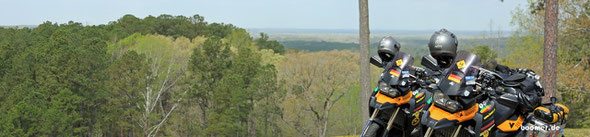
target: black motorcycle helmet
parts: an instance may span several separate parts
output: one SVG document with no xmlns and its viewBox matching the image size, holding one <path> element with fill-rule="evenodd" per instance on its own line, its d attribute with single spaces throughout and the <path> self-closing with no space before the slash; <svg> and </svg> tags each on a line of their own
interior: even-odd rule
<svg viewBox="0 0 590 137">
<path fill-rule="evenodd" d="M 377 51 L 379 56 L 382 60 L 384 62 L 388 62 L 392 60 L 395 56 L 399 50 L 401 46 L 401 44 L 391 36 L 387 36 L 387 37 L 382 38 L 378 47 L 378 51 Z"/>
<path fill-rule="evenodd" d="M 435 58 L 436 59 L 439 66 L 443 68 L 447 68 L 451 64 L 453 60 L 456 55 L 458 43 L 458 41 L 455 35 L 451 32 L 443 28 L 432 35 L 428 44 L 431 56 Z"/>
</svg>

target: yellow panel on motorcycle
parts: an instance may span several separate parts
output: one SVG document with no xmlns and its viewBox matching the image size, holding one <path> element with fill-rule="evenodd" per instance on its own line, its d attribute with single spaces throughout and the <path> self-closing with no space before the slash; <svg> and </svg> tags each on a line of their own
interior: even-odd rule
<svg viewBox="0 0 590 137">
<path fill-rule="evenodd" d="M 522 115 L 518 115 L 517 119 L 515 120 L 511 120 L 509 119 L 501 123 L 497 128 L 505 132 L 510 132 L 517 131 L 523 123 L 524 121 L 524 119 Z"/>
<path fill-rule="evenodd" d="M 461 69 L 465 67 L 465 61 L 463 60 L 460 61 L 456 63 L 458 69 Z"/>
<path fill-rule="evenodd" d="M 399 66 L 403 63 L 403 60 L 401 59 L 397 59 L 399 60 L 395 61 L 398 67 Z"/>
</svg>

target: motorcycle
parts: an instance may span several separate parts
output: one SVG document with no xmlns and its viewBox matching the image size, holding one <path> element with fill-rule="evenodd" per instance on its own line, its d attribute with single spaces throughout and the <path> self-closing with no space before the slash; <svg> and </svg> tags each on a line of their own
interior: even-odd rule
<svg viewBox="0 0 590 137">
<path fill-rule="evenodd" d="M 409 53 L 398 52 L 390 62 L 382 62 L 378 56 L 371 57 L 371 64 L 385 69 L 379 78 L 378 85 L 373 92 L 369 102 L 371 116 L 369 120 L 366 124 L 360 137 L 374 137 L 379 136 L 383 137 L 392 136 L 421 136 L 423 132 L 420 121 L 422 110 L 427 109 L 429 105 L 427 100 L 430 99 L 431 93 L 420 87 L 421 80 L 419 77 L 425 70 L 421 68 L 412 66 L 413 62 L 413 58 Z"/>
<path fill-rule="evenodd" d="M 429 107 L 428 111 L 424 113 L 421 123 L 428 127 L 424 137 L 437 136 L 482 136 L 487 137 L 490 131 L 497 122 L 493 114 L 505 112 L 503 108 L 496 111 L 495 102 L 490 94 L 494 89 L 496 81 L 495 80 L 501 77 L 493 72 L 480 68 L 481 61 L 476 55 L 465 51 L 459 51 L 453 64 L 450 68 L 447 68 L 443 74 L 444 78 L 437 84 L 437 88 L 433 92 L 433 104 Z M 520 118 L 512 127 L 517 129 L 522 123 L 522 118 Z M 505 111 L 513 110 L 512 108 Z"/>
<path fill-rule="evenodd" d="M 493 136 L 524 136 L 529 135 L 533 136 L 542 135 L 541 132 L 532 132 L 529 130 L 522 130 L 520 126 L 554 124 L 561 120 L 560 126 L 564 126 L 565 118 L 558 118 L 559 115 L 552 116 L 556 111 L 541 110 L 537 115 L 536 110 L 534 115 L 529 111 L 518 111 L 519 99 L 515 86 L 504 84 L 518 80 L 522 81 L 522 76 L 511 76 L 506 79 L 495 72 L 480 68 L 480 59 L 475 55 L 466 51 L 459 51 L 454 62 L 452 67 L 446 69 L 443 73 L 444 78 L 439 82 L 433 91 L 433 102 L 427 111 L 423 114 L 421 124 L 428 127 L 423 137 L 440 136 L 448 137 L 469 136 L 480 136 L 484 137 Z M 536 119 L 543 116 L 547 119 L 553 119 L 551 123 L 544 122 Z M 568 108 L 562 107 L 561 115 L 566 116 L 567 112 L 563 110 Z M 540 86 L 539 82 L 535 83 Z"/>
<path fill-rule="evenodd" d="M 517 112 L 524 116 L 524 121 L 520 130 L 516 134 L 508 135 L 504 132 L 510 124 L 498 126 L 499 131 L 497 130 L 494 135 L 497 136 L 549 136 L 554 137 L 561 136 L 565 128 L 568 112 L 569 114 L 569 109 L 564 105 L 557 103 L 557 99 L 554 97 L 550 98 L 552 103 L 540 106 L 535 103 L 540 103 L 540 97 L 545 95 L 543 89 L 539 81 L 540 76 L 535 74 L 535 72 L 531 70 L 517 68 L 510 70 L 511 74 L 502 76 L 504 81 L 500 82 L 500 87 L 496 94 L 497 102 L 513 108 L 503 108 L 506 109 L 510 109 L 521 110 L 521 112 Z M 507 100 L 513 100 L 517 98 L 516 96 L 518 96 L 520 104 L 513 104 L 506 101 Z M 514 116 L 508 119 L 510 120 L 514 120 Z"/>
</svg>

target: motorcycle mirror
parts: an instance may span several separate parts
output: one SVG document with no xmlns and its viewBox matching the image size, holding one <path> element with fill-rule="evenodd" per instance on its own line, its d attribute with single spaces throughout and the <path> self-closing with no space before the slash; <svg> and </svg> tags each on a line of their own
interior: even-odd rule
<svg viewBox="0 0 590 137">
<path fill-rule="evenodd" d="M 377 55 L 375 55 L 370 58 L 370 63 L 374 65 L 375 66 L 380 67 L 378 68 L 382 68 L 386 65 L 384 65 L 382 59 Z"/>
<path fill-rule="evenodd" d="M 439 69 L 439 67 L 436 59 L 429 54 L 427 55 L 425 55 L 422 57 L 421 64 L 422 65 L 434 71 L 440 70 Z"/>
</svg>

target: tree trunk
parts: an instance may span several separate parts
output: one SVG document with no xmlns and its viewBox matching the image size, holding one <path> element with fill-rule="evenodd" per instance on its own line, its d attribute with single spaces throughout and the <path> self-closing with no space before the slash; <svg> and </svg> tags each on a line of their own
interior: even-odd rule
<svg viewBox="0 0 590 137">
<path fill-rule="evenodd" d="M 555 96 L 556 92 L 556 79 L 557 57 L 556 59 L 557 51 L 558 17 L 558 0 L 546 0 L 545 7 L 544 30 L 544 47 L 543 70 L 543 76 L 542 80 L 545 93 L 545 95 L 543 98 L 543 103 L 550 103 L 550 97 Z"/>
<path fill-rule="evenodd" d="M 254 114 L 254 101 L 253 96 L 250 96 L 250 102 L 249 106 L 250 108 L 249 113 L 247 119 L 247 124 L 248 128 L 247 130 L 248 134 L 245 136 L 250 137 L 255 137 L 256 135 L 255 117 L 257 117 Z"/>
<path fill-rule="evenodd" d="M 370 46 L 369 37 L 370 33 L 369 29 L 368 0 L 359 0 L 359 30 L 360 36 L 359 40 L 360 46 L 360 83 L 361 81 L 360 90 L 360 98 L 361 112 L 362 120 L 361 127 L 368 121 L 369 116 L 368 107 L 368 102 L 370 87 L 370 79 L 369 52 Z"/>
<path fill-rule="evenodd" d="M 207 109 L 208 108 L 203 105 L 200 106 L 201 112 L 201 122 L 200 120 L 202 128 L 202 129 L 206 129 L 208 127 L 207 118 L 207 113 L 206 111 Z"/>
<path fill-rule="evenodd" d="M 321 133 L 320 137 L 326 137 L 327 133 L 328 124 L 329 120 L 329 113 L 331 109 L 331 105 L 330 104 L 330 109 L 328 109 L 324 112 L 323 129 L 321 132 Z"/>
<path fill-rule="evenodd" d="M 270 121 L 267 119 L 269 119 L 268 116 L 268 112 L 264 111 L 264 117 L 263 117 L 265 122 L 264 125 L 264 137 L 268 137 L 268 125 Z"/>
</svg>

